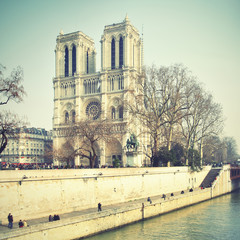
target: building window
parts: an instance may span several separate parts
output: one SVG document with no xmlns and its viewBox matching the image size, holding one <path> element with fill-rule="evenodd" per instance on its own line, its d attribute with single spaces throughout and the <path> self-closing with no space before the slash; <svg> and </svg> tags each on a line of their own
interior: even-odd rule
<svg viewBox="0 0 240 240">
<path fill-rule="evenodd" d="M 89 71 L 89 55 L 87 51 L 87 60 L 86 58 L 87 63 L 86 66 L 87 64 L 87 69 L 86 70 L 88 75 Z"/>
<path fill-rule="evenodd" d="M 119 44 L 119 68 L 122 68 L 123 64 L 123 41 L 122 37 L 120 37 Z"/>
<path fill-rule="evenodd" d="M 65 77 L 69 76 L 69 52 L 67 46 L 65 49 Z"/>
<path fill-rule="evenodd" d="M 75 123 L 75 118 L 76 114 L 75 111 L 72 111 L 72 123 Z"/>
<path fill-rule="evenodd" d="M 111 81 L 111 86 L 112 86 L 111 90 L 114 91 L 114 78 L 112 78 Z"/>
<path fill-rule="evenodd" d="M 73 46 L 72 51 L 72 76 L 74 76 L 74 74 L 76 71 L 76 48 L 77 47 Z"/>
<path fill-rule="evenodd" d="M 122 105 L 119 109 L 119 119 L 123 119 L 123 108 Z"/>
<path fill-rule="evenodd" d="M 98 119 L 100 117 L 101 111 L 101 107 L 99 102 L 91 102 L 87 105 L 86 110 L 86 115 L 90 118 L 94 120 Z"/>
<path fill-rule="evenodd" d="M 115 108 L 113 106 L 112 111 L 112 119 L 115 119 Z"/>
<path fill-rule="evenodd" d="M 123 77 L 121 74 L 118 78 L 118 89 L 120 90 L 124 89 L 124 86 Z"/>
<path fill-rule="evenodd" d="M 69 115 L 67 111 L 65 114 L 65 123 L 68 123 L 69 121 Z"/>
<path fill-rule="evenodd" d="M 115 40 L 113 37 L 111 44 L 111 69 L 115 69 Z"/>
</svg>

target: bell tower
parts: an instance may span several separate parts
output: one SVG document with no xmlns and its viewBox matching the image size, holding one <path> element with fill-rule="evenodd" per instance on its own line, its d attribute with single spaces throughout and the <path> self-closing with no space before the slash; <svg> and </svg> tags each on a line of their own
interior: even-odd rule
<svg viewBox="0 0 240 240">
<path fill-rule="evenodd" d="M 101 70 L 103 71 L 116 69 L 127 68 L 132 68 L 138 70 L 136 71 L 141 71 L 141 54 L 142 44 L 139 32 L 131 23 L 127 15 L 123 22 L 115 24 L 105 26 L 103 34 L 101 38 Z"/>
</svg>

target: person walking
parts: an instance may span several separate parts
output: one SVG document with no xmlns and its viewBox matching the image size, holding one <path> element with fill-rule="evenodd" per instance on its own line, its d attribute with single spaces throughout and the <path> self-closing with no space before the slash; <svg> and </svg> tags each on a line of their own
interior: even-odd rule
<svg viewBox="0 0 240 240">
<path fill-rule="evenodd" d="M 13 217 L 11 213 L 9 213 L 8 218 L 8 223 L 9 221 L 8 226 L 11 230 L 13 226 Z"/>
<path fill-rule="evenodd" d="M 101 203 L 98 203 L 98 211 L 102 211 L 101 205 L 102 207 Z"/>
</svg>

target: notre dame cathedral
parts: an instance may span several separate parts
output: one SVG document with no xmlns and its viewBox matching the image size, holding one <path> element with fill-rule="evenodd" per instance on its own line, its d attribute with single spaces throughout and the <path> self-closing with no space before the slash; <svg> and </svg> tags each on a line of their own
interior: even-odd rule
<svg viewBox="0 0 240 240">
<path fill-rule="evenodd" d="M 142 40 L 138 31 L 131 23 L 126 15 L 126 17 L 123 22 L 105 26 L 103 34 L 101 38 L 101 68 L 100 72 L 96 72 L 96 53 L 93 40 L 89 37 L 80 31 L 66 34 L 61 31 L 56 40 L 55 59 L 56 76 L 53 80 L 54 91 L 53 142 L 54 149 L 59 149 L 64 142 L 64 132 L 70 123 L 80 120 L 90 114 L 97 121 L 101 116 L 101 110 L 105 113 L 105 118 L 112 121 L 115 131 L 121 132 L 121 138 L 111 143 L 99 142 L 97 148 L 98 159 L 99 165 L 111 166 L 115 158 L 120 159 L 122 166 L 141 166 L 146 164 L 146 160 L 144 150 L 147 146 L 147 136 L 141 133 L 142 127 L 140 122 L 131 120 L 128 112 L 124 107 L 124 102 L 129 100 L 129 91 L 137 91 L 137 87 L 136 80 L 141 72 L 143 59 Z M 136 135 L 140 146 L 134 154 L 129 154 L 125 144 L 132 134 Z M 80 157 L 76 157 L 75 161 L 75 165 L 87 164 Z"/>
</svg>

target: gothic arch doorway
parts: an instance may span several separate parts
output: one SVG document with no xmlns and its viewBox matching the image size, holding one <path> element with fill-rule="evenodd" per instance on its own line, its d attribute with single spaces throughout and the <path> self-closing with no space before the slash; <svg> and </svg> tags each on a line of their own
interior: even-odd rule
<svg viewBox="0 0 240 240">
<path fill-rule="evenodd" d="M 114 161 L 117 159 L 119 160 L 121 166 L 123 165 L 122 160 L 122 144 L 116 139 L 114 139 L 114 140 L 106 144 L 105 150 L 106 158 L 106 165 L 111 166 L 113 166 Z"/>
</svg>

